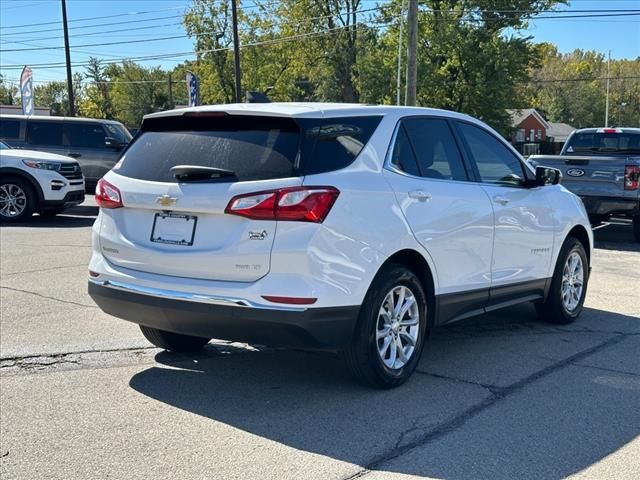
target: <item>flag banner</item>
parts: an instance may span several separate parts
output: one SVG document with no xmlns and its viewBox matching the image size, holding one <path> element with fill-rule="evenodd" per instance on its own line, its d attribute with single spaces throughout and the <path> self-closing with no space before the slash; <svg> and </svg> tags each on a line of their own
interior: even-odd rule
<svg viewBox="0 0 640 480">
<path fill-rule="evenodd" d="M 33 81 L 32 71 L 29 67 L 25 66 L 22 71 L 20 79 L 20 87 L 21 93 L 23 114 L 28 115 L 33 115 L 34 111 L 34 103 L 33 94 L 32 79 Z"/>
<path fill-rule="evenodd" d="M 197 76 L 193 72 L 187 71 L 186 74 L 186 79 L 188 94 L 188 101 L 189 107 L 197 106 L 200 104 L 199 91 L 199 80 Z"/>
</svg>

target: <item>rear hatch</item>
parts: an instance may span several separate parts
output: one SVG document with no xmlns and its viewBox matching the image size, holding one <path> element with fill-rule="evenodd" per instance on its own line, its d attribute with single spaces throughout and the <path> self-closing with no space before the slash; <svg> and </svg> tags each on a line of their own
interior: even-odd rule
<svg viewBox="0 0 640 480">
<path fill-rule="evenodd" d="M 363 117 L 366 128 L 354 127 L 353 142 L 344 141 L 345 135 L 326 135 L 326 128 L 332 128 L 330 120 L 242 115 L 228 115 L 222 112 L 196 112 L 189 114 L 145 119 L 140 133 L 125 152 L 120 162 L 105 177 L 107 188 L 116 188 L 125 208 L 104 208 L 100 234 L 100 246 L 103 254 L 113 265 L 151 273 L 207 280 L 248 282 L 257 280 L 267 274 L 270 268 L 270 257 L 278 222 L 271 219 L 258 219 L 224 213 L 233 197 L 302 185 L 304 175 L 343 167 L 346 163 L 335 160 L 343 157 L 351 163 L 380 121 L 378 117 L 374 123 Z M 315 152 L 326 152 L 326 148 L 317 148 L 316 144 L 327 141 L 334 147 L 342 150 L 322 164 L 312 161 Z M 354 152 L 354 141 L 360 147 Z"/>
</svg>

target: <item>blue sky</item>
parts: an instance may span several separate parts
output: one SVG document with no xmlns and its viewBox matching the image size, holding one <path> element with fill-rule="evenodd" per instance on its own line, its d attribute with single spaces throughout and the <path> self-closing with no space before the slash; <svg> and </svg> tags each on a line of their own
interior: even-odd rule
<svg viewBox="0 0 640 480">
<path fill-rule="evenodd" d="M 191 2 L 187 0 L 67 0 L 71 45 L 92 45 L 72 49 L 72 63 L 82 63 L 92 56 L 107 60 L 193 51 L 193 42 L 186 36 L 180 21 L 181 15 Z M 11 69 L 12 65 L 35 65 L 45 63 L 65 63 L 61 24 L 60 0 L 0 0 L 0 73 L 9 81 L 18 79 L 20 69 Z M 610 49 L 612 58 L 640 58 L 640 15 L 623 17 L 560 19 L 541 19 L 532 21 L 528 33 L 537 40 L 555 43 L 563 53 L 578 48 L 607 53 Z M 559 8 L 567 11 L 586 10 L 599 10 L 640 9 L 640 0 L 573 0 L 568 7 Z M 34 80 L 40 82 L 65 78 L 64 67 L 45 68 L 33 66 Z M 145 65 L 159 65 L 169 69 L 184 60 L 192 57 L 186 55 L 176 58 L 144 62 Z M 46 50 L 8 51 L 42 47 L 59 47 Z M 363 8 L 371 8 L 378 2 L 365 0 Z M 107 43 L 127 41 L 131 43 L 112 45 L 103 45 Z M 242 4 L 251 9 L 252 2 L 247 0 Z M 147 39 L 173 37 L 151 42 Z M 42 25 L 21 26 L 36 23 L 47 23 Z M 81 66 L 73 71 L 84 71 Z"/>
</svg>

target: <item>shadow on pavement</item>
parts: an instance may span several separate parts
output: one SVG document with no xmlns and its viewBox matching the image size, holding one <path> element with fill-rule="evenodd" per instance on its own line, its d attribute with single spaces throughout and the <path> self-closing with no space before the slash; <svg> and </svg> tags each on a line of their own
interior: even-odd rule
<svg viewBox="0 0 640 480">
<path fill-rule="evenodd" d="M 26 221 L 18 223 L 3 223 L 2 228 L 11 227 L 48 228 L 68 228 L 85 227 L 93 225 L 95 218 L 98 214 L 98 207 L 81 205 L 69 209 L 57 215 L 35 215 Z"/>
<path fill-rule="evenodd" d="M 598 229 L 594 231 L 594 240 L 595 248 L 620 251 L 636 252 L 640 252 L 640 242 L 636 242 L 634 236 L 633 229 L 631 222 L 625 223 L 621 222 L 617 222 Z"/>
<path fill-rule="evenodd" d="M 595 323 L 613 327 L 612 333 L 586 333 L 579 320 L 569 331 L 535 322 L 532 308 L 516 308 L 438 330 L 432 342 L 437 351 L 438 363 L 449 366 L 462 360 L 461 370 L 490 371 L 498 367 L 516 371 L 522 364 L 535 363 L 529 372 L 500 387 L 429 373 L 431 344 L 427 346 L 419 372 L 404 386 L 390 391 L 369 390 L 353 384 L 337 355 L 273 350 L 241 354 L 209 348 L 195 357 L 161 353 L 155 357 L 159 365 L 132 376 L 130 387 L 153 399 L 297 449 L 380 470 L 440 478 L 559 478 L 581 471 L 620 449 L 640 434 L 640 372 L 629 374 L 615 370 L 617 360 L 627 367 L 638 354 L 637 337 L 617 335 L 619 330 L 638 332 L 639 318 L 586 308 L 582 317 L 590 328 Z M 597 368 L 580 364 L 604 352 L 608 355 Z M 587 337 L 591 346 L 568 353 L 574 340 L 579 344 Z M 469 351 L 470 340 L 480 344 L 480 348 Z M 543 360 L 550 355 L 558 358 Z"/>
</svg>

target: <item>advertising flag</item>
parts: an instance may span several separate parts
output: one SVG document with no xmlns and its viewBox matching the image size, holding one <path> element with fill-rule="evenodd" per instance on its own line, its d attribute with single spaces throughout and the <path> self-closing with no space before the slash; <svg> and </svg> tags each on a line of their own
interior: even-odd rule
<svg viewBox="0 0 640 480">
<path fill-rule="evenodd" d="M 186 80 L 188 92 L 189 102 L 189 107 L 198 106 L 200 102 L 199 93 L 199 80 L 197 76 L 191 71 L 186 71 Z"/>
<path fill-rule="evenodd" d="M 33 93 L 32 82 L 33 78 L 32 75 L 32 71 L 29 67 L 25 66 L 22 71 L 20 79 L 20 87 L 21 93 L 23 114 L 28 115 L 32 115 L 34 111 L 34 106 Z"/>
</svg>

